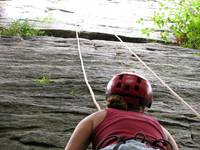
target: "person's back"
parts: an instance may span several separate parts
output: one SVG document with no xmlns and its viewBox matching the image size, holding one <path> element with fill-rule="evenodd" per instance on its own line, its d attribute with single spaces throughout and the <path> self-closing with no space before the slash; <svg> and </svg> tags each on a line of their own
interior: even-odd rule
<svg viewBox="0 0 200 150">
<path fill-rule="evenodd" d="M 106 95 L 107 109 L 96 112 L 90 115 L 84 119 L 78 124 L 71 137 L 65 149 L 66 150 L 86 150 L 91 141 L 94 150 L 158 150 L 178 150 L 176 143 L 170 133 L 163 127 L 153 118 L 144 114 L 145 109 L 146 107 L 150 108 L 153 100 L 153 95 L 151 86 L 148 80 L 141 76 L 134 73 L 127 72 L 115 75 L 109 82 L 106 89 Z"/>
<path fill-rule="evenodd" d="M 164 134 L 162 129 L 160 125 L 155 119 L 140 112 L 136 112 L 120 110 L 118 109 L 117 109 L 110 108 L 106 109 L 106 116 L 102 122 L 96 127 L 93 133 L 92 140 L 93 149 L 99 149 L 116 142 L 116 138 L 114 141 L 111 137 L 110 139 L 107 137 L 115 136 L 128 138 L 131 137 L 135 137 L 140 134 L 145 135 L 145 140 L 149 141 L 153 141 L 157 139 L 164 139 Z"/>
</svg>

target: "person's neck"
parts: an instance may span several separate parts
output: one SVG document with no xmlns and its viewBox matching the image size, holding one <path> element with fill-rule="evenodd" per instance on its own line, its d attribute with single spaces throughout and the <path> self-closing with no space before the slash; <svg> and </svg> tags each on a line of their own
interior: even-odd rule
<svg viewBox="0 0 200 150">
<path fill-rule="evenodd" d="M 127 110 L 137 112 L 144 113 L 145 111 L 145 109 L 141 107 L 137 108 L 131 108 Z"/>
</svg>

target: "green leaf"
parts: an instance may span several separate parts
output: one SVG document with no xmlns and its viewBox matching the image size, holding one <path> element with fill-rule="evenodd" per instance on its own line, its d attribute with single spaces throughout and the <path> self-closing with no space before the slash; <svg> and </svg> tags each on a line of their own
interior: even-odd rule
<svg viewBox="0 0 200 150">
<path fill-rule="evenodd" d="M 175 0 L 177 1 L 169 0 L 159 0 L 159 5 L 160 7 L 157 12 L 156 10 L 153 15 L 148 18 L 153 21 L 156 26 L 157 27 L 161 30 L 169 29 L 170 31 L 176 38 L 177 43 L 180 44 L 185 47 L 196 48 L 200 48 L 200 0 Z M 161 32 L 161 37 L 164 41 L 168 42 L 169 40 L 169 33 L 167 32 Z M 143 34 L 144 34 L 148 36 L 155 30 L 149 30 L 149 28 L 145 28 L 141 30 Z"/>
<path fill-rule="evenodd" d="M 51 77 L 45 76 L 41 77 L 43 78 L 36 79 L 36 81 L 38 84 L 45 85 L 50 83 L 54 81 L 49 78 Z"/>
<path fill-rule="evenodd" d="M 150 36 L 150 32 L 151 33 L 155 30 L 151 28 L 145 28 L 141 30 L 142 34 L 147 35 L 145 36 Z"/>
</svg>

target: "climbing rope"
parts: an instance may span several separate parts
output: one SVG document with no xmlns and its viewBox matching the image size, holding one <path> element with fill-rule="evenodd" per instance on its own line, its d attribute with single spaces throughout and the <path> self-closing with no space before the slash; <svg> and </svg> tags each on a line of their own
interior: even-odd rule
<svg viewBox="0 0 200 150">
<path fill-rule="evenodd" d="M 121 43 L 121 44 L 129 50 L 129 52 L 131 52 L 139 61 L 141 63 L 157 78 L 172 94 L 179 100 L 189 108 L 198 118 L 200 118 L 200 114 L 194 109 L 182 98 L 174 91 L 157 75 L 154 71 L 145 64 L 146 63 L 142 61 L 140 57 L 127 46 L 118 35 L 114 34 L 116 37 Z"/>
<path fill-rule="evenodd" d="M 120 41 L 122 45 L 128 49 L 130 53 L 132 53 L 139 61 L 141 63 L 158 79 L 174 96 L 184 104 L 199 118 L 200 118 L 200 114 L 182 98 L 173 90 L 164 82 L 165 81 L 161 79 L 151 68 L 147 66 L 145 62 L 143 62 L 141 58 L 126 45 L 118 35 L 114 34 L 116 38 Z M 78 28 L 77 26 L 76 35 L 78 48 L 80 60 L 81 61 L 81 65 L 84 77 L 84 79 L 89 90 L 94 103 L 98 110 L 102 110 L 101 109 L 95 98 L 94 92 L 93 91 L 88 81 L 84 66 L 84 65 L 81 52 L 80 45 L 79 37 L 78 32 Z"/>
<path fill-rule="evenodd" d="M 78 48 L 79 55 L 81 63 L 82 71 L 83 71 L 84 79 L 89 90 L 93 101 L 98 110 L 102 110 L 101 109 L 95 98 L 94 92 L 93 91 L 88 81 L 84 66 L 83 60 L 81 52 L 80 44 L 78 32 L 78 28 L 76 31 L 76 36 Z"/>
</svg>

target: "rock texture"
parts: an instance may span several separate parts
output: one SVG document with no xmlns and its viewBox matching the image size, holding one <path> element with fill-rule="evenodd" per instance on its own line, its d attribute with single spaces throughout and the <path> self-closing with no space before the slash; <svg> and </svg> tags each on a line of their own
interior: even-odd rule
<svg viewBox="0 0 200 150">
<path fill-rule="evenodd" d="M 0 150 L 43 150 L 47 149 L 58 150 L 64 149 L 68 139 L 77 123 L 83 118 L 96 110 L 84 81 L 77 48 L 77 42 L 75 38 L 38 37 L 24 39 L 12 37 L 2 37 L 0 40 L 0 134 Z M 104 90 L 107 83 L 114 74 L 123 71 L 134 71 L 142 74 L 151 81 L 154 91 L 154 103 L 152 108 L 147 112 L 157 117 L 161 123 L 170 131 L 175 138 L 181 150 L 200 150 L 200 121 L 193 115 L 191 111 L 178 100 L 170 94 L 168 90 L 161 85 L 154 76 L 141 65 L 119 42 L 111 41 L 80 39 L 80 41 L 85 67 L 88 77 L 89 82 L 93 89 L 97 100 L 101 107 L 105 109 L 104 94 Z M 200 63 L 199 50 L 185 49 L 180 47 L 151 43 L 125 43 L 133 50 L 163 79 L 181 96 L 194 108 L 198 111 L 200 110 L 199 98 L 200 84 Z M 45 84 L 37 81 L 43 77 L 48 77 L 49 82 Z"/>
<path fill-rule="evenodd" d="M 79 25 L 79 28 L 83 31 L 104 33 L 111 34 L 115 33 L 126 36 L 132 37 L 136 37 L 147 38 L 142 34 L 140 30 L 146 27 L 152 28 L 153 27 L 158 30 L 154 33 L 149 36 L 151 38 L 159 40 L 161 30 L 156 28 L 152 21 L 148 17 L 152 15 L 159 5 L 157 1 L 153 0 L 122 0 L 124 1 L 116 0 L 86 0 L 82 1 L 78 0 L 54 0 L 56 1 L 48 0 L 37 1 L 27 0 L 18 0 L 17 2 L 14 0 L 0 0 L 0 24 L 7 24 L 17 19 L 28 19 L 32 23 L 39 28 L 46 29 L 71 30 L 76 30 L 76 25 Z M 141 18 L 145 19 L 143 24 L 136 23 Z"/>
</svg>

